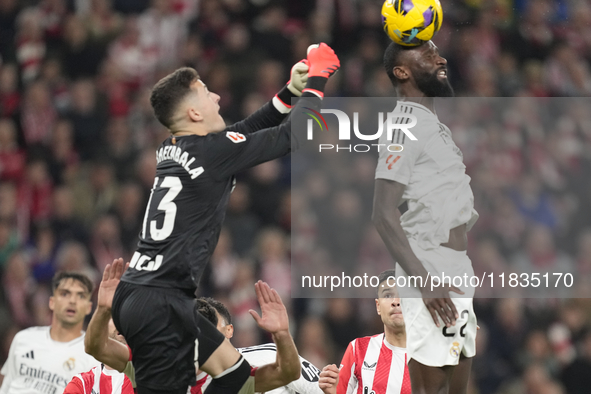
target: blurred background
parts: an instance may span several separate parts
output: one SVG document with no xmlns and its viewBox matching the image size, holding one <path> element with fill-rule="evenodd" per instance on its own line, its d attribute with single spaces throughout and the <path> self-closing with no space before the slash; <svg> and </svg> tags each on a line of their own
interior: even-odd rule
<svg viewBox="0 0 591 394">
<path fill-rule="evenodd" d="M 168 134 L 152 115 L 148 96 L 155 81 L 180 66 L 194 66 L 212 91 L 221 95 L 221 113 L 229 123 L 242 119 L 272 97 L 287 82 L 291 65 L 304 57 L 308 44 L 323 41 L 334 47 L 343 65 L 327 86 L 327 96 L 392 96 L 393 90 L 380 62 L 388 41 L 381 28 L 381 1 L 345 0 L 268 1 L 264 0 L 0 0 L 0 276 L 0 364 L 5 358 L 14 333 L 25 327 L 50 324 L 48 283 L 57 270 L 80 270 L 98 282 L 103 268 L 115 258 L 132 256 L 155 170 L 155 149 Z M 591 117 L 588 105 L 580 105 L 561 124 L 537 122 L 532 127 L 509 117 L 474 130 L 474 117 L 482 112 L 464 111 L 449 124 L 462 151 L 471 176 L 480 219 L 470 237 L 470 255 L 476 266 L 502 270 L 518 264 L 534 267 L 570 266 L 587 273 L 591 270 L 591 216 L 590 211 Z M 366 207 L 360 207 L 356 193 L 372 193 L 375 162 L 361 158 L 353 182 L 357 189 L 342 191 L 320 173 L 310 173 L 306 193 L 290 193 L 290 158 L 263 164 L 239 176 L 219 244 L 199 291 L 227 303 L 234 315 L 236 347 L 268 341 L 257 329 L 247 311 L 256 306 L 253 283 L 260 277 L 278 290 L 289 308 L 299 353 L 318 367 L 338 362 L 350 339 L 383 331 L 371 299 L 290 299 L 290 255 L 303 254 L 318 235 L 318 219 L 328 212 L 342 219 L 344 229 L 355 224 Z M 450 69 L 450 79 L 459 96 L 579 97 L 591 95 L 591 2 L 579 0 L 442 0 L 445 21 L 435 40 Z M 506 299 L 474 301 L 479 320 L 478 351 L 472 373 L 471 393 L 530 394 L 589 393 L 591 385 L 591 304 L 589 299 L 539 300 Z M 344 245 L 352 252 L 387 264 L 390 260 L 370 226 L 362 242 Z M 332 195 L 339 197 L 334 211 L 308 197 Z M 308 210 L 292 224 L 292 202 Z M 293 228 L 298 230 L 298 239 L 289 239 Z M 312 255 L 310 263 L 328 256 Z"/>
</svg>

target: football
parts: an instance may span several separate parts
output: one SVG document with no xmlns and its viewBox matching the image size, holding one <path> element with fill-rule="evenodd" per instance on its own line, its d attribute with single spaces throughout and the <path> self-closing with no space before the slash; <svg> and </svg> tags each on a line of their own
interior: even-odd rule
<svg viewBox="0 0 591 394">
<path fill-rule="evenodd" d="M 416 46 L 421 44 L 430 40 L 440 28 L 442 23 L 443 13 L 441 5 L 439 0 L 386 0 L 383 5 L 382 10 L 382 22 L 384 30 L 392 40 L 398 44 L 406 46 Z"/>
</svg>

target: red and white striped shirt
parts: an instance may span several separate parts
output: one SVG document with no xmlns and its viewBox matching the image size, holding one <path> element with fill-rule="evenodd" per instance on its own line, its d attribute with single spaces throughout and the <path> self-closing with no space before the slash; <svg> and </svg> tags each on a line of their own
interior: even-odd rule
<svg viewBox="0 0 591 394">
<path fill-rule="evenodd" d="M 411 385 L 407 362 L 408 362 L 406 349 L 393 346 L 386 341 L 383 333 L 374 336 L 358 338 L 350 342 L 342 359 L 337 390 L 337 394 L 411 394 Z"/>
<path fill-rule="evenodd" d="M 65 394 L 135 394 L 131 380 L 123 373 L 116 370 L 110 370 L 101 365 L 95 367 L 91 370 L 77 375 L 71 380 L 64 391 Z"/>
</svg>

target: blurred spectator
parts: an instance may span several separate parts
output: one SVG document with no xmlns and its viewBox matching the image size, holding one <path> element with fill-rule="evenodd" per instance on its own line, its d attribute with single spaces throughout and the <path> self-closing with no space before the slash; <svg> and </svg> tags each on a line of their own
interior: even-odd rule
<svg viewBox="0 0 591 394">
<path fill-rule="evenodd" d="M 37 8 L 27 8 L 19 13 L 17 21 L 17 30 L 15 42 L 16 56 L 20 69 L 23 83 L 28 83 L 32 81 L 38 76 L 41 66 L 42 61 L 46 53 L 47 46 L 44 40 L 43 21 L 43 13 Z"/>
<path fill-rule="evenodd" d="M 18 71 L 16 65 L 8 63 L 4 64 L 5 65 L 0 64 L 0 117 L 16 117 L 20 106 L 21 94 L 18 89 Z"/>
<path fill-rule="evenodd" d="M 88 237 L 82 222 L 75 216 L 74 211 L 75 206 L 73 193 L 70 187 L 64 185 L 55 188 L 52 197 L 52 216 L 51 225 L 58 242 L 62 243 L 73 240 L 85 243 Z"/>
<path fill-rule="evenodd" d="M 259 266 L 259 277 L 266 282 L 277 291 L 281 298 L 285 300 L 284 302 L 288 311 L 290 310 L 291 278 L 288 241 L 282 231 L 276 228 L 268 228 L 262 230 L 259 234 L 257 242 L 257 258 Z"/>
<path fill-rule="evenodd" d="M 29 260 L 25 253 L 21 251 L 17 251 L 10 256 L 4 269 L 4 273 L 2 277 L 3 285 L 3 290 L 7 298 L 12 317 L 16 324 L 23 327 L 29 326 L 35 324 L 32 301 L 34 293 L 36 289 L 36 284 L 31 274 Z"/>
<path fill-rule="evenodd" d="M 248 185 L 242 182 L 238 182 L 230 196 L 228 207 L 224 224 L 231 236 L 233 249 L 238 255 L 243 256 L 252 248 L 256 235 L 259 229 L 259 219 L 250 209 L 250 191 Z"/>
<path fill-rule="evenodd" d="M 45 83 L 48 88 L 50 97 L 53 104 L 58 113 L 62 114 L 67 111 L 70 104 L 70 100 L 69 87 L 66 79 L 62 72 L 62 64 L 59 59 L 51 57 L 45 60 L 42 66 L 40 79 Z"/>
<path fill-rule="evenodd" d="M 115 201 L 117 190 L 117 186 L 114 175 L 114 169 L 110 162 L 103 159 L 98 159 L 92 162 L 88 169 L 88 173 L 84 173 L 84 178 L 78 181 L 74 189 L 74 200 L 76 215 L 80 217 L 88 227 L 103 214 L 108 212 L 113 206 Z"/>
<path fill-rule="evenodd" d="M 92 158 L 97 149 L 103 146 L 104 140 L 102 137 L 106 121 L 106 114 L 97 94 L 95 87 L 91 80 L 79 80 L 72 85 L 71 92 L 71 99 L 72 105 L 68 117 L 73 124 L 75 145 L 83 160 L 88 160 Z"/>
<path fill-rule="evenodd" d="M 591 332 L 589 332 L 582 340 L 579 356 L 569 365 L 565 368 L 562 374 L 561 379 L 566 389 L 569 394 L 583 394 L 591 384 L 591 374 L 588 372 L 591 371 Z"/>
<path fill-rule="evenodd" d="M 21 120 L 25 141 L 29 145 L 37 143 L 47 144 L 49 142 L 53 125 L 57 118 L 57 114 L 51 102 L 50 94 L 46 84 L 40 81 L 31 83 L 28 88 L 23 102 Z"/>
<path fill-rule="evenodd" d="M 90 0 L 90 8 L 84 16 L 84 20 L 85 24 L 88 28 L 91 38 L 102 44 L 106 44 L 115 38 L 122 31 L 124 20 L 120 14 L 112 10 L 112 0 Z"/>
<path fill-rule="evenodd" d="M 78 153 L 74 150 L 74 134 L 72 122 L 62 118 L 57 121 L 53 130 L 50 149 L 51 157 L 49 165 L 53 181 L 57 184 L 70 183 L 74 181 L 79 167 L 80 161 Z"/>
<path fill-rule="evenodd" d="M 39 283 L 50 284 L 54 274 L 55 274 L 55 257 L 57 249 L 57 241 L 51 227 L 46 223 L 39 223 L 35 228 L 33 232 L 32 241 L 28 253 L 30 256 L 32 274 L 35 280 Z"/>
<path fill-rule="evenodd" d="M 135 250 L 138 240 L 138 236 L 140 232 L 145 204 L 141 187 L 136 182 L 130 182 L 122 184 L 118 191 L 115 208 L 115 212 L 119 221 L 119 226 L 121 234 L 121 241 L 124 256 L 131 256 Z"/>
<path fill-rule="evenodd" d="M 19 243 L 18 237 L 16 232 L 14 228 L 8 220 L 0 218 L 0 277 L 3 271 L 10 256 L 18 249 Z"/>
<path fill-rule="evenodd" d="M 572 259 L 562 251 L 556 249 L 551 231 L 547 227 L 540 225 L 535 225 L 529 231 L 526 237 L 524 252 L 521 252 L 514 256 L 512 266 L 520 273 L 546 272 L 553 273 L 566 273 L 573 272 L 574 266 Z M 542 291 L 547 291 L 547 289 L 542 289 Z"/>
<path fill-rule="evenodd" d="M 105 55 L 104 49 L 99 45 L 93 42 L 86 27 L 81 19 L 76 16 L 71 16 L 67 18 L 64 29 L 64 46 L 62 60 L 63 58 L 64 69 L 65 75 L 72 80 L 94 77 L 97 73 L 100 62 Z"/>
<path fill-rule="evenodd" d="M 211 259 L 211 274 L 207 281 L 209 286 L 214 288 L 216 294 L 224 294 L 231 291 L 235 280 L 236 270 L 239 263 L 239 260 L 232 250 L 232 238 L 227 228 L 223 228 L 220 234 L 219 240 Z"/>
<path fill-rule="evenodd" d="M 81 244 L 77 242 L 71 241 L 62 244 L 58 250 L 56 258 L 56 271 L 73 271 L 82 273 L 86 275 L 96 284 L 100 281 L 100 279 L 98 271 L 90 265 L 88 250 Z"/>
<path fill-rule="evenodd" d="M 112 215 L 108 214 L 100 217 L 96 220 L 93 230 L 90 242 L 90 247 L 93 259 L 98 270 L 102 272 L 107 265 L 112 263 L 114 259 L 124 256 L 124 250 L 121 241 L 120 231 L 117 219 Z M 130 260 L 131 255 L 127 255 L 125 260 Z"/>
<path fill-rule="evenodd" d="M 138 153 L 131 138 L 129 127 L 125 117 L 111 118 L 107 127 L 106 134 L 106 151 L 104 155 L 104 159 L 110 162 L 113 166 L 115 170 L 115 174 L 118 182 L 128 181 L 134 176 L 134 165 L 137 159 Z"/>
<path fill-rule="evenodd" d="M 53 184 L 49 172 L 47 162 L 41 157 L 31 157 L 26 166 L 24 179 L 19 183 L 18 194 L 18 205 L 28 218 L 32 222 L 49 219 L 51 211 L 51 199 Z"/>
<path fill-rule="evenodd" d="M 15 123 L 11 119 L 5 118 L 4 119 L 0 118 L 0 181 L 19 181 L 23 175 L 25 164 L 25 151 L 21 149 L 18 145 Z"/>
</svg>

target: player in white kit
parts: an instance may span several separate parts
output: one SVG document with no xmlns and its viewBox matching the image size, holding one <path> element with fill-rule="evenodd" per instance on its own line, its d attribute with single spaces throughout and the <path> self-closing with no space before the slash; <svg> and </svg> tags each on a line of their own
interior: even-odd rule
<svg viewBox="0 0 591 394">
<path fill-rule="evenodd" d="M 466 254 L 467 240 L 466 233 L 479 217 L 473 207 L 473 194 L 469 185 L 470 177 L 466 175 L 461 152 L 452 140 L 450 130 L 439 121 L 434 109 L 433 97 L 453 97 L 453 90 L 447 78 L 446 60 L 440 56 L 436 46 L 430 41 L 418 47 L 402 47 L 392 43 L 385 52 L 383 63 L 400 99 L 394 111 L 394 116 L 411 123 L 411 115 L 417 119 L 416 125 L 410 130 L 417 140 L 412 140 L 402 131 L 394 132 L 390 141 L 384 133 L 379 143 L 403 145 L 403 150 L 393 152 L 381 149 L 377 165 L 374 199 L 373 222 L 397 264 L 396 271 L 407 335 L 407 351 L 410 357 L 409 368 L 413 394 L 466 393 L 472 358 L 475 354 L 476 318 L 472 307 L 473 288 L 455 287 L 450 283 L 431 289 L 430 278 L 444 273 L 451 278 L 473 274 L 471 262 Z M 400 278 L 421 277 L 416 287 L 400 285 Z"/>
<path fill-rule="evenodd" d="M 61 394 L 74 375 L 87 371 L 100 363 L 84 351 L 84 334 L 82 330 L 85 316 L 91 312 L 92 303 L 90 299 L 93 291 L 93 284 L 86 276 L 76 273 L 62 272 L 53 277 L 52 286 L 53 294 L 50 298 L 49 306 L 53 313 L 51 326 L 33 327 L 23 330 L 16 334 L 11 344 L 8 357 L 0 372 L 4 376 L 0 390 L 0 394 Z"/>
</svg>

